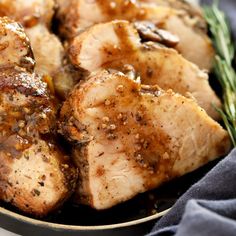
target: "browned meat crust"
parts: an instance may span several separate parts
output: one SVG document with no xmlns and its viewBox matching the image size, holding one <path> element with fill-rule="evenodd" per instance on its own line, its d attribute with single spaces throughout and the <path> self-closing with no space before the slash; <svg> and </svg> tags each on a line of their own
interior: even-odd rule
<svg viewBox="0 0 236 236">
<path fill-rule="evenodd" d="M 73 157 L 79 169 L 79 180 L 76 193 L 76 201 L 89 205 L 97 209 L 105 209 L 127 200 L 139 193 L 154 188 L 175 177 L 183 175 L 228 152 L 230 147 L 230 142 L 227 132 L 217 123 L 213 120 L 192 100 L 169 91 L 165 92 L 156 86 L 143 86 L 121 73 L 103 71 L 94 74 L 83 83 L 75 88 L 66 101 L 61 111 L 61 126 L 60 131 L 73 146 Z"/>
</svg>

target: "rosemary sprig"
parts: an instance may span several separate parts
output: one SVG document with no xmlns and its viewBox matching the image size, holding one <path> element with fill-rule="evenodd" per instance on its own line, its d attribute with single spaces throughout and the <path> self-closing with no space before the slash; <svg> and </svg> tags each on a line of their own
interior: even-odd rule
<svg viewBox="0 0 236 236">
<path fill-rule="evenodd" d="M 216 108 L 221 115 L 227 129 L 231 138 L 233 144 L 236 148 L 236 73 L 232 65 L 235 54 L 235 47 L 232 39 L 229 25 L 225 15 L 218 7 L 218 1 L 215 1 L 212 6 L 204 6 L 204 14 L 207 22 L 208 22 L 212 38 L 217 54 L 215 60 L 214 67 L 214 71 L 222 87 L 223 93 L 223 109 Z"/>
</svg>

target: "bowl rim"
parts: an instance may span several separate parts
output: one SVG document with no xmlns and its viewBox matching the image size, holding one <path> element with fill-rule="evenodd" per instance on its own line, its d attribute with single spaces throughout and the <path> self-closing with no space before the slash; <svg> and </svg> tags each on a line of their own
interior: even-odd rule
<svg viewBox="0 0 236 236">
<path fill-rule="evenodd" d="M 21 221 L 25 223 L 36 225 L 40 227 L 44 227 L 51 228 L 59 230 L 63 230 L 65 229 L 75 231 L 83 231 L 87 230 L 91 231 L 102 230 L 109 230 L 113 229 L 122 228 L 133 226 L 145 223 L 151 221 L 156 220 L 161 217 L 168 213 L 171 208 L 169 208 L 161 212 L 159 212 L 150 216 L 135 220 L 129 221 L 123 223 L 111 224 L 107 225 L 89 226 L 69 225 L 54 223 L 43 221 L 36 219 L 31 218 L 27 216 L 24 216 L 18 213 L 9 210 L 2 207 L 0 207 L 0 213 L 6 216 L 16 219 L 17 221 Z"/>
</svg>

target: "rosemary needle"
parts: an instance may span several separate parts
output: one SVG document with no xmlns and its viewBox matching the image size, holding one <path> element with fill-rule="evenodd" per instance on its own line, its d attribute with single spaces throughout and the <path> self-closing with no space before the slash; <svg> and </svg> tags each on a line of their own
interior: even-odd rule
<svg viewBox="0 0 236 236">
<path fill-rule="evenodd" d="M 232 39 L 229 25 L 225 15 L 218 7 L 218 3 L 219 2 L 215 1 L 212 6 L 204 6 L 204 12 L 205 18 L 208 23 L 214 45 L 215 46 L 216 54 L 214 66 L 214 71 L 222 87 L 223 93 L 223 109 L 216 108 L 220 114 L 228 131 L 233 144 L 236 148 L 236 73 L 233 67 L 233 61 L 235 53 L 235 47 Z"/>
</svg>

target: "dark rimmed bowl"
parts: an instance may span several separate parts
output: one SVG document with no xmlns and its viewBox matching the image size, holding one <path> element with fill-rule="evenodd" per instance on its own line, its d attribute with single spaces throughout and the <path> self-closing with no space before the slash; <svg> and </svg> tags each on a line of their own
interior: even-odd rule
<svg viewBox="0 0 236 236">
<path fill-rule="evenodd" d="M 154 224 L 156 220 L 168 212 L 168 210 L 156 214 L 145 218 L 124 223 L 108 225 L 94 226 L 72 226 L 60 224 L 50 223 L 38 220 L 23 216 L 0 207 L 0 215 L 1 221 L 0 225 L 5 229 L 18 234 L 22 235 L 37 236 L 47 235 L 54 236 L 88 236 L 104 236 L 108 235 L 117 236 L 129 236 L 133 235 L 137 236 L 146 234 Z"/>
<path fill-rule="evenodd" d="M 196 171 L 165 184 L 161 187 L 152 191 L 140 195 L 131 200 L 106 211 L 96 211 L 90 208 L 83 206 L 74 206 L 70 203 L 66 203 L 64 207 L 58 212 L 51 215 L 44 219 L 36 219 L 23 215 L 14 208 L 8 204 L 0 203 L 0 227 L 12 232 L 22 235 L 37 236 L 47 235 L 54 236 L 95 236 L 142 236 L 149 232 L 157 220 L 169 211 L 170 208 L 183 193 L 193 184 L 205 175 L 211 168 L 215 166 L 218 161 L 214 161 Z"/>
</svg>

